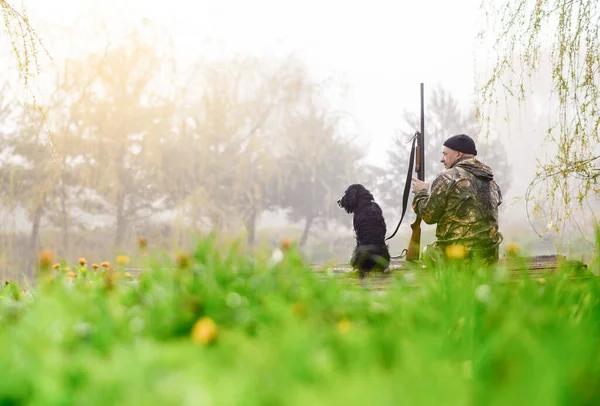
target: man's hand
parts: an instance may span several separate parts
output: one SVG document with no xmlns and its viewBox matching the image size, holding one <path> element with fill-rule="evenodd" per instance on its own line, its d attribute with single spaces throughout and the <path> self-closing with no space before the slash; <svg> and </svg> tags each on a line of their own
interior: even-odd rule
<svg viewBox="0 0 600 406">
<path fill-rule="evenodd" d="M 413 193 L 417 193 L 418 191 L 423 189 L 428 190 L 429 188 L 429 183 L 424 182 L 418 179 L 413 177 L 412 179 L 413 183 L 412 190 Z"/>
</svg>

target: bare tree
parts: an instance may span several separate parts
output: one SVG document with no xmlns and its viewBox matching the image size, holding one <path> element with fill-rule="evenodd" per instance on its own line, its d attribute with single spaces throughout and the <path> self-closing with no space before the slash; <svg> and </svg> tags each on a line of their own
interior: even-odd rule
<svg viewBox="0 0 600 406">
<path fill-rule="evenodd" d="M 255 241 L 257 217 L 264 211 L 274 206 L 271 188 L 280 171 L 279 157 L 281 153 L 284 123 L 289 120 L 302 96 L 308 79 L 303 67 L 294 60 L 272 63 L 260 59 L 251 58 L 222 61 L 210 64 L 199 64 L 195 67 L 193 79 L 186 86 L 190 89 L 187 98 L 188 109 L 181 114 L 181 123 L 174 142 L 179 145 L 180 154 L 185 157 L 178 165 L 183 169 L 176 181 L 183 203 L 190 208 L 196 223 L 201 217 L 210 219 L 213 227 L 219 229 L 224 222 L 238 220 L 244 224 L 248 242 L 252 245 Z"/>
<path fill-rule="evenodd" d="M 288 210 L 288 218 L 292 221 L 304 221 L 304 228 L 298 245 L 303 247 L 307 242 L 312 225 L 320 221 L 327 221 L 340 213 L 335 202 L 356 175 L 358 168 L 357 163 L 362 157 L 357 145 L 340 133 L 339 124 L 340 116 L 332 113 L 324 106 L 313 100 L 305 108 L 304 112 L 293 117 L 286 123 L 285 138 L 285 152 L 281 159 L 285 182 L 282 183 L 282 197 L 280 206 Z"/>
</svg>

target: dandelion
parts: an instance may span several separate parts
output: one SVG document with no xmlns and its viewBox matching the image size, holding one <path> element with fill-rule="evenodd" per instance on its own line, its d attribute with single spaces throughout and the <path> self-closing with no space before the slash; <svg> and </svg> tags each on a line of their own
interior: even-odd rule
<svg viewBox="0 0 600 406">
<path fill-rule="evenodd" d="M 280 245 L 281 250 L 285 251 L 289 250 L 292 246 L 292 241 L 290 238 L 286 237 L 282 239 Z"/>
<path fill-rule="evenodd" d="M 79 258 L 79 263 L 81 266 L 85 266 L 87 263 L 86 259 L 84 257 L 80 257 L 82 258 Z"/>
<path fill-rule="evenodd" d="M 466 250 L 464 246 L 462 245 L 454 244 L 448 246 L 445 251 L 447 257 L 451 259 L 460 259 L 464 258 L 466 254 Z"/>
<path fill-rule="evenodd" d="M 53 255 L 51 251 L 47 249 L 45 249 L 40 252 L 39 257 L 39 262 L 40 266 L 42 269 L 46 269 L 50 267 L 53 261 Z"/>
<path fill-rule="evenodd" d="M 77 277 L 77 273 L 72 271 L 68 271 L 68 276 L 72 278 L 76 278 Z"/>
<path fill-rule="evenodd" d="M 189 265 L 190 260 L 190 256 L 186 253 L 179 253 L 176 258 L 176 261 L 178 268 L 183 269 L 187 268 Z"/>
<path fill-rule="evenodd" d="M 520 249 L 519 245 L 515 242 L 511 242 L 507 244 L 506 249 L 506 254 L 509 256 L 517 256 L 519 253 Z"/>
<path fill-rule="evenodd" d="M 103 261 L 101 264 L 101 265 L 103 268 L 107 268 L 110 267 L 110 262 L 106 261 Z"/>
<path fill-rule="evenodd" d="M 546 282 L 545 278 L 541 277 L 543 278 L 539 278 L 538 281 L 540 284 L 545 284 Z"/>
<path fill-rule="evenodd" d="M 129 261 L 129 257 L 125 255 L 120 255 L 116 257 L 116 260 L 117 264 L 122 265 L 126 265 Z"/>
<path fill-rule="evenodd" d="M 54 269 L 56 269 L 60 268 L 60 264 L 58 263 L 56 263 L 52 265 L 53 270 Z"/>
<path fill-rule="evenodd" d="M 209 317 L 203 317 L 194 324 L 191 333 L 191 337 L 193 341 L 205 345 L 210 343 L 214 341 L 217 337 L 218 329 L 216 323 Z"/>
<path fill-rule="evenodd" d="M 140 237 L 138 240 L 138 244 L 139 248 L 143 250 L 147 248 L 148 241 L 147 240 L 145 237 Z"/>
<path fill-rule="evenodd" d="M 345 334 L 349 333 L 352 327 L 352 324 L 348 319 L 344 318 L 337 322 L 337 329 L 340 333 Z"/>
<path fill-rule="evenodd" d="M 96 263 L 93 263 L 92 266 L 93 269 L 96 270 L 101 266 Z"/>
<path fill-rule="evenodd" d="M 107 290 L 112 290 L 114 286 L 114 280 L 113 269 L 106 266 L 106 271 L 103 276 L 104 282 L 105 282 L 105 286 Z"/>
</svg>

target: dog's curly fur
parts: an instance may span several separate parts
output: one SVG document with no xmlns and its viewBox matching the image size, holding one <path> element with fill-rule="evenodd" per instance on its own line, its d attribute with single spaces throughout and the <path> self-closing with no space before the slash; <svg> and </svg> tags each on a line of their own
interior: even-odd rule
<svg viewBox="0 0 600 406">
<path fill-rule="evenodd" d="M 373 270 L 385 270 L 389 267 L 390 256 L 387 244 L 385 243 L 386 225 L 380 206 L 375 202 L 373 196 L 370 191 L 360 184 L 352 184 L 346 190 L 343 197 L 337 201 L 339 207 L 345 209 L 347 213 L 353 214 L 353 226 L 356 238 L 356 246 L 352 255 L 350 263 L 354 269 L 358 269 L 361 277 Z"/>
</svg>

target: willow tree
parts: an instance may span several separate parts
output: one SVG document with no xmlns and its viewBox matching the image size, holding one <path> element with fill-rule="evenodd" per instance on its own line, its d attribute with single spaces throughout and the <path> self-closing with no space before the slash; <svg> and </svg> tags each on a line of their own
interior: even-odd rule
<svg viewBox="0 0 600 406">
<path fill-rule="evenodd" d="M 19 9 L 11 5 L 5 0 L 0 0 L 0 9 L 4 21 L 5 31 L 9 37 L 13 53 L 17 60 L 19 74 L 25 85 L 28 85 L 31 78 L 39 72 L 37 56 L 40 49 L 47 53 L 42 42 L 30 25 L 28 17 L 24 8 Z"/>
<path fill-rule="evenodd" d="M 545 137 L 545 144 L 550 152 L 545 161 L 537 161 L 538 171 L 529 188 L 525 198 L 537 209 L 546 205 L 548 227 L 558 231 L 573 215 L 574 210 L 582 209 L 589 196 L 596 196 L 600 190 L 598 181 L 600 150 L 600 32 L 600 4 L 595 0 L 505 0 L 499 1 L 483 0 L 483 8 L 487 16 L 486 27 L 480 38 L 488 45 L 492 45 L 492 65 L 487 77 L 477 86 L 481 98 L 480 117 L 489 120 L 502 92 L 506 95 L 507 100 L 517 100 L 520 104 L 532 96 L 531 81 L 534 76 L 553 85 L 550 97 L 555 101 Z M 544 72 L 542 55 L 546 55 L 552 69 Z"/>
<path fill-rule="evenodd" d="M 16 59 L 18 75 L 23 86 L 25 97 L 24 104 L 29 106 L 40 115 L 46 127 L 45 114 L 38 101 L 31 85 L 32 80 L 39 74 L 39 63 L 38 56 L 40 51 L 51 59 L 50 55 L 40 38 L 30 24 L 28 16 L 24 7 L 17 8 L 11 4 L 6 0 L 0 0 L 0 11 L 4 24 L 4 34 L 8 36 L 13 55 Z M 55 148 L 51 132 L 46 130 L 51 148 L 53 160 L 57 161 Z"/>
<path fill-rule="evenodd" d="M 221 231 L 223 226 L 240 222 L 245 226 L 248 245 L 253 245 L 256 239 L 257 223 L 262 213 L 275 207 L 283 175 L 281 160 L 283 141 L 286 137 L 286 125 L 302 106 L 303 98 L 310 86 L 310 77 L 302 64 L 292 58 L 281 61 L 248 57 L 197 64 L 192 70 L 193 75 L 187 84 L 181 124 L 171 141 L 175 141 L 177 157 L 175 167 L 170 169 L 173 193 L 193 216 L 193 222 L 199 224 L 208 219 L 215 231 Z"/>
<path fill-rule="evenodd" d="M 299 247 L 304 247 L 309 237 L 312 226 L 320 222 L 324 225 L 342 212 L 336 203 L 347 186 L 357 177 L 359 162 L 363 155 L 352 139 L 342 134 L 342 117 L 320 100 L 310 100 L 304 108 L 297 111 L 285 124 L 285 137 L 281 137 L 284 145 L 284 152 L 280 159 L 283 178 L 281 189 L 280 207 L 287 211 L 287 218 L 293 222 L 304 221 L 304 227 L 299 242 Z M 315 99 L 320 96 L 315 93 Z"/>
</svg>

